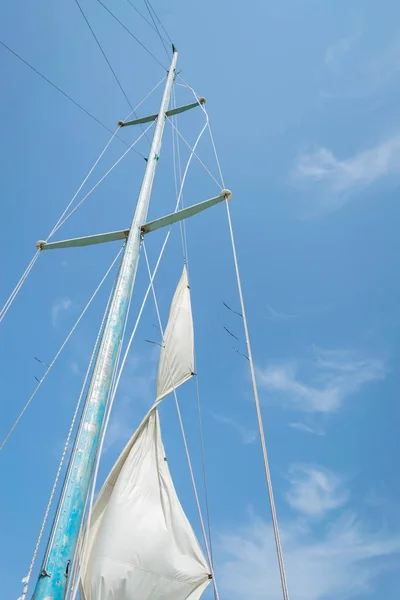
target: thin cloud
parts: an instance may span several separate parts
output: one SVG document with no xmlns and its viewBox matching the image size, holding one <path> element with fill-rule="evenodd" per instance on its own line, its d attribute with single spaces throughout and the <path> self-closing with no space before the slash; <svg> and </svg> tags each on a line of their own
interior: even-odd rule
<svg viewBox="0 0 400 600">
<path fill-rule="evenodd" d="M 292 466 L 289 474 L 290 488 L 286 495 L 286 499 L 289 505 L 295 510 L 308 516 L 317 517 L 324 516 L 327 512 L 344 506 L 348 499 L 348 493 L 343 487 L 343 480 L 330 470 L 316 466 L 299 464 Z"/>
<path fill-rule="evenodd" d="M 233 428 L 240 437 L 243 444 L 247 445 L 253 443 L 257 437 L 257 433 L 253 430 L 247 428 L 233 419 L 222 415 L 211 413 L 213 418 L 217 421 L 228 425 Z"/>
<path fill-rule="evenodd" d="M 362 33 L 362 28 L 358 27 L 354 32 L 347 36 L 341 38 L 336 41 L 327 48 L 325 53 L 324 60 L 325 64 L 329 66 L 329 67 L 333 67 L 342 62 L 342 61 L 357 42 L 360 38 Z"/>
<path fill-rule="evenodd" d="M 79 365 L 76 361 L 72 361 L 70 364 L 70 366 L 71 370 L 74 375 L 79 376 L 82 374 L 81 369 Z"/>
<path fill-rule="evenodd" d="M 290 596 L 292 600 L 332 600 L 336 598 L 346 599 L 369 593 L 376 587 L 379 576 L 391 568 L 396 568 L 397 562 L 389 561 L 387 557 L 398 557 L 400 550 L 400 533 L 371 530 L 351 512 L 344 511 L 338 518 L 318 529 L 302 517 L 285 522 L 280 529 Z M 230 532 L 219 536 L 217 549 L 218 555 L 216 569 L 219 586 L 224 596 L 233 600 L 280 600 L 282 596 L 272 526 L 253 514 L 244 526 L 235 528 Z"/>
<path fill-rule="evenodd" d="M 273 309 L 271 306 L 267 304 L 266 307 L 268 312 L 267 319 L 273 321 L 281 321 L 290 320 L 296 318 L 296 315 L 279 312 Z"/>
<path fill-rule="evenodd" d="M 391 83 L 397 78 L 400 71 L 400 66 L 398 58 L 400 47 L 400 37 L 398 34 L 376 50 L 374 40 L 369 45 L 372 50 L 368 52 L 364 43 L 363 52 L 350 52 L 356 49 L 356 44 L 362 32 L 360 27 L 354 34 L 339 40 L 327 48 L 324 59 L 326 67 L 327 83 L 326 90 L 321 93 L 321 97 L 326 100 L 341 99 L 361 99 L 367 96 L 378 92 Z"/>
<path fill-rule="evenodd" d="M 318 436 L 324 436 L 326 432 L 322 429 L 317 427 L 313 427 L 305 423 L 299 422 L 293 422 L 288 424 L 288 426 L 294 429 L 296 429 L 300 431 Z"/>
<path fill-rule="evenodd" d="M 291 600 L 333 600 L 337 598 L 345 599 L 369 594 L 379 583 L 379 576 L 391 569 L 396 569 L 400 550 L 400 532 L 386 529 L 373 529 L 348 508 L 349 492 L 344 486 L 344 479 L 330 470 L 310 465 L 297 465 L 288 472 L 290 485 L 286 499 L 298 515 L 293 518 L 280 522 L 280 535 L 290 596 Z M 214 546 L 214 553 L 218 583 L 222 596 L 234 600 L 280 600 L 282 596 L 272 525 L 250 511 L 244 525 L 235 525 L 231 531 L 220 533 Z"/>
<path fill-rule="evenodd" d="M 71 299 L 67 298 L 59 298 L 53 302 L 51 309 L 51 320 L 54 327 L 58 327 L 57 326 L 59 319 L 61 313 L 68 311 L 71 307 L 72 303 Z"/>
<path fill-rule="evenodd" d="M 400 173 L 400 135 L 396 135 L 380 142 L 371 148 L 363 150 L 348 158 L 340 159 L 335 157 L 332 151 L 325 147 L 321 147 L 310 153 L 303 153 L 299 158 L 295 167 L 294 174 L 295 179 L 315 183 L 324 184 L 327 190 L 334 194 L 341 194 L 353 192 L 366 187 L 383 178 Z"/>
<path fill-rule="evenodd" d="M 319 349 L 315 349 L 316 358 L 308 364 L 304 361 L 302 365 L 295 361 L 271 364 L 264 369 L 258 369 L 258 378 L 261 386 L 267 391 L 279 396 L 287 405 L 300 411 L 312 413 L 328 413 L 338 410 L 346 399 L 360 391 L 366 384 L 383 379 L 386 374 L 384 362 L 379 359 L 367 358 L 360 359 L 354 357 L 349 351 L 327 351 Z M 308 376 L 299 376 L 300 365 L 308 372 Z"/>
</svg>

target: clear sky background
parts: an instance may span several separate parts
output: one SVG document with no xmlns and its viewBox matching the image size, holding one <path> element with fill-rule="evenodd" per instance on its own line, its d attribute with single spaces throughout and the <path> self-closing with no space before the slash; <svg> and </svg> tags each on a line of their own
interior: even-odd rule
<svg viewBox="0 0 400 600">
<path fill-rule="evenodd" d="M 261 399 L 291 600 L 325 600 L 354 597 L 369 600 L 398 599 L 400 539 L 398 455 L 399 266 L 400 78 L 400 8 L 395 1 L 296 0 L 240 2 L 194 2 L 154 0 L 154 6 L 178 48 L 181 74 L 206 99 L 227 187 L 233 191 L 231 205 Z M 279 600 L 281 593 L 247 361 L 234 350 L 245 352 L 241 318 L 224 308 L 223 301 L 239 309 L 224 206 L 218 206 L 187 222 L 189 258 L 200 390 L 203 411 L 215 569 L 221 600 Z M 0 148 L 1 222 L 0 291 L 2 305 L 34 253 L 36 240 L 45 238 L 110 136 L 103 129 L 0 45 L 2 141 Z M 0 556 L 1 598 L 18 598 L 27 571 L 82 380 L 113 278 L 109 279 L 0 455 Z M 46 368 L 33 358 L 49 363 L 121 246 L 111 245 L 43 253 L 0 327 L 0 435 L 4 436 Z M 58 2 L 15 0 L 0 7 L 0 39 L 112 129 L 130 110 L 73 0 Z M 103 479 L 154 398 L 158 348 L 144 341 L 157 339 L 155 311 L 149 301 L 123 377 L 107 437 L 100 475 Z M 55 236 L 59 239 L 129 227 L 145 163 L 132 151 Z M 96 0 L 81 2 L 133 105 L 163 77 L 164 70 L 113 20 Z M 174 407 L 169 397 L 161 412 L 165 446 L 177 491 L 199 537 L 200 531 Z M 174 209 L 171 129 L 168 123 L 149 216 L 155 218 Z M 179 228 L 175 228 L 156 282 L 164 322 L 182 267 Z M 125 0 L 107 4 L 165 65 L 168 60 L 158 38 Z M 195 387 L 192 380 L 179 393 L 199 486 L 201 470 Z M 184 196 L 187 204 L 213 196 L 219 189 L 194 161 Z M 193 143 L 204 121 L 200 110 L 180 117 L 182 132 Z M 88 184 L 95 184 L 126 148 L 116 139 Z M 142 260 L 128 330 L 132 328 L 148 278 Z M 155 263 L 164 235 L 157 232 L 147 242 L 151 263 Z M 213 173 L 217 172 L 207 137 L 198 151 Z M 161 88 L 138 110 L 141 116 L 157 109 Z M 178 104 L 192 101 L 187 89 L 177 88 Z M 131 144 L 137 132 L 127 128 L 120 135 Z M 143 139 L 136 148 L 145 156 L 149 145 Z M 240 339 L 230 338 L 224 326 Z M 134 2 L 145 13 L 144 2 Z"/>
</svg>

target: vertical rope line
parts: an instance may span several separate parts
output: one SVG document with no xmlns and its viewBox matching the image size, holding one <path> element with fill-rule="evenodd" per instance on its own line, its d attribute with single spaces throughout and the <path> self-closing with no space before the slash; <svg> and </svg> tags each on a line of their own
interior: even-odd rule
<svg viewBox="0 0 400 600">
<path fill-rule="evenodd" d="M 211 572 L 215 595 L 217 600 L 219 600 L 218 588 L 216 583 L 212 560 L 205 527 L 195 479 L 186 436 L 178 399 L 172 376 L 170 365 L 167 356 L 167 363 L 177 411 L 181 431 L 188 465 L 196 504 L 201 527 L 204 542 Z M 149 276 L 151 288 L 156 310 L 159 327 L 163 342 L 164 342 L 164 334 L 155 290 L 153 282 L 151 279 L 151 271 L 145 245 L 143 242 L 143 249 Z"/>
<path fill-rule="evenodd" d="M 254 397 L 260 438 L 261 442 L 270 505 L 274 534 L 280 574 L 283 596 L 284 600 L 289 600 L 289 596 L 284 565 L 277 517 L 272 483 L 266 446 L 262 417 L 257 386 L 248 328 L 238 263 L 237 259 L 236 248 L 231 219 L 230 211 L 227 199 L 226 202 L 227 215 L 231 241 L 234 262 L 242 315 L 248 356 Z"/>
<path fill-rule="evenodd" d="M 194 360 L 195 380 L 198 418 L 202 468 L 203 482 L 207 527 L 208 539 L 210 551 L 210 560 L 214 568 L 211 528 L 209 497 L 207 481 L 207 476 L 204 441 L 202 417 L 201 404 L 199 389 L 199 378 L 197 365 L 196 353 L 194 349 Z M 173 130 L 173 143 L 176 137 L 176 145 L 173 144 L 174 173 L 176 193 L 177 191 L 176 162 L 178 167 L 178 173 L 180 180 L 182 179 L 180 154 L 179 139 L 175 130 Z M 187 265 L 188 280 L 190 286 L 190 273 L 186 229 L 185 220 L 180 222 L 182 249 L 185 264 Z M 176 105 L 176 95 L 174 86 L 174 108 Z M 177 116 L 173 118 L 175 119 L 176 128 L 178 129 Z M 214 597 L 216 600 L 216 594 L 214 588 Z M 174 156 L 176 151 L 177 157 Z M 183 208 L 183 200 L 182 205 Z"/>
<path fill-rule="evenodd" d="M 174 180 L 175 194 L 178 199 L 178 172 L 176 150 L 176 143 L 175 138 L 176 136 L 174 128 L 172 131 L 172 148 L 173 168 Z M 172 91 L 173 108 L 177 107 L 176 106 L 176 102 L 175 85 Z M 182 225 L 182 221 L 179 222 L 180 229 L 182 248 L 184 248 L 183 235 Z M 181 182 L 181 177 L 179 177 L 179 186 Z"/>
<path fill-rule="evenodd" d="M 237 258 L 236 247 L 228 201 L 229 200 L 225 200 L 229 230 L 230 234 L 235 270 L 242 315 L 248 356 L 254 397 L 260 438 L 264 463 L 273 527 L 279 568 L 283 595 L 284 600 L 289 600 L 289 595 L 284 565 L 282 548 L 281 544 L 272 483 L 264 432 L 263 423 L 256 380 L 247 321 L 238 262 Z M 210 137 L 217 165 L 223 186 L 225 187 L 223 176 L 207 112 L 204 105 L 200 105 L 206 115 Z M 181 78 L 187 88 L 191 90 L 196 99 L 200 99 L 192 87 L 190 86 Z"/>
<path fill-rule="evenodd" d="M 182 181 L 181 152 L 180 149 L 180 143 L 177 132 L 178 130 L 178 115 L 174 116 L 176 126 L 176 130 L 173 130 L 175 134 L 176 140 L 177 159 L 179 179 Z M 187 262 L 188 260 L 188 254 L 187 241 L 186 228 L 185 219 L 181 222 L 182 224 L 182 233 L 184 248 L 184 253 Z M 182 194 L 181 202 L 182 210 L 184 207 L 184 202 Z M 174 92 L 175 94 L 175 87 Z"/>
</svg>

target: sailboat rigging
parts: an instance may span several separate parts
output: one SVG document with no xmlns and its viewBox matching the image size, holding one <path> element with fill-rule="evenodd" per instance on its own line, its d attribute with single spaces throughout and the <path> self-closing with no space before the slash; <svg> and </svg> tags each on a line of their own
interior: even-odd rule
<svg viewBox="0 0 400 600">
<path fill-rule="evenodd" d="M 133 107 L 129 118 L 119 122 L 112 140 L 122 128 L 147 125 L 139 138 L 155 127 L 131 227 L 115 231 L 90 234 L 83 237 L 54 241 L 50 239 L 89 194 L 73 206 L 82 184 L 46 240 L 38 240 L 36 253 L 0 313 L 0 320 L 5 316 L 40 255 L 44 252 L 122 241 L 123 245 L 103 280 L 120 257 L 119 269 L 108 301 L 69 433 L 36 547 L 20 600 L 26 600 L 36 559 L 70 439 L 77 421 L 80 402 L 84 399 L 72 451 L 33 595 L 34 600 L 73 600 L 79 593 L 82 600 L 129 600 L 135 597 L 145 600 L 199 600 L 211 582 L 216 600 L 219 596 L 209 540 L 204 523 L 175 390 L 195 376 L 194 335 L 188 269 L 185 262 L 171 305 L 167 327 L 163 333 L 154 287 L 154 279 L 172 226 L 224 202 L 226 206 L 240 301 L 240 313 L 223 302 L 226 308 L 243 318 L 247 357 L 250 366 L 284 600 L 289 598 L 283 561 L 248 329 L 228 201 L 233 194 L 225 187 L 212 134 L 209 130 L 222 184 L 218 195 L 186 207 L 180 206 L 180 199 L 190 161 L 196 154 L 197 139 L 181 179 L 176 211 L 151 221 L 147 219 L 153 184 L 160 156 L 165 124 L 169 119 L 177 139 L 180 134 L 173 121 L 176 116 L 192 110 L 203 110 L 206 120 L 203 132 L 209 124 L 204 98 L 194 94 L 195 101 L 182 106 L 169 108 L 177 73 L 178 52 L 172 44 L 172 55 L 158 112 L 140 118 Z M 95 500 L 97 473 L 114 399 L 123 368 L 137 327 L 137 322 L 123 354 L 123 344 L 140 254 L 144 250 L 150 281 L 139 314 L 139 320 L 148 295 L 153 293 L 162 339 L 160 346 L 156 388 L 154 402 L 115 463 Z M 163 447 L 158 406 L 171 393 L 175 398 L 203 534 L 203 550 L 197 539 L 176 493 Z M 155 268 L 151 273 L 144 239 L 163 227 L 168 232 Z M 65 341 L 55 359 L 47 364 L 35 356 L 35 360 L 46 367 L 44 376 L 0 446 L 1 451 L 64 347 Z M 147 0 L 146 5 L 156 31 L 158 17 Z M 108 146 L 109 142 L 85 179 L 84 184 Z M 240 339 L 225 327 L 230 336 Z"/>
</svg>

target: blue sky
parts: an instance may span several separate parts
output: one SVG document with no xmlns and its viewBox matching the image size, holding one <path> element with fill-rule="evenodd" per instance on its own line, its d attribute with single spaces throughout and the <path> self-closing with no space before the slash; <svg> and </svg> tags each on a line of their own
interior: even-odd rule
<svg viewBox="0 0 400 600">
<path fill-rule="evenodd" d="M 399 262 L 397 189 L 400 175 L 400 131 L 399 94 L 400 8 L 391 0 L 377 2 L 317 0 L 240 3 L 154 0 L 154 5 L 179 49 L 182 74 L 206 100 L 227 186 L 234 192 L 231 205 L 264 418 L 290 593 L 293 600 L 326 600 L 352 597 L 374 600 L 398 598 L 400 544 L 398 454 Z M 240 318 L 224 309 L 222 301 L 239 308 L 225 213 L 220 205 L 188 222 L 187 228 L 200 392 L 202 400 L 216 575 L 222 599 L 278 600 L 281 595 L 247 363 L 232 347 L 245 351 Z M 108 140 L 109 134 L 0 46 L 2 138 L 0 150 L 2 247 L 0 262 L 2 303 L 33 255 L 35 241 L 45 237 Z M 30 560 L 70 420 L 109 290 L 105 285 L 0 456 L 2 483 L 0 494 L 0 572 L 4 598 L 18 597 Z M 114 244 L 43 254 L 0 327 L 1 379 L 0 433 L 3 437 L 44 371 L 34 355 L 49 363 L 119 248 Z M 0 8 L 0 38 L 111 128 L 130 111 L 73 1 L 57 4 L 17 0 Z M 154 397 L 157 348 L 143 341 L 156 337 L 154 307 L 149 303 L 135 340 L 112 417 L 101 469 L 103 479 Z M 57 234 L 58 239 L 128 227 L 144 167 L 144 160 L 131 152 Z M 95 0 L 86 0 L 83 5 L 134 105 L 162 78 L 163 70 L 117 25 Z M 173 405 L 167 400 L 161 410 L 164 440 L 175 484 L 185 509 L 200 536 L 196 511 Z M 174 209 L 170 130 L 167 126 L 149 217 L 154 218 Z M 156 285 L 164 321 L 182 266 L 179 230 L 175 230 L 166 252 Z M 201 470 L 194 381 L 182 388 L 180 396 L 195 468 L 200 482 Z M 165 63 L 166 57 L 158 39 L 124 0 L 119 0 L 112 9 Z M 185 203 L 201 201 L 219 190 L 195 162 L 185 189 Z M 193 142 L 203 123 L 202 113 L 193 111 L 179 120 L 184 135 Z M 93 177 L 93 185 L 126 148 L 116 139 Z M 128 331 L 132 326 L 148 279 L 142 260 Z M 155 262 L 164 234 L 158 233 L 146 242 L 151 262 Z M 209 140 L 199 145 L 199 154 L 216 174 Z M 156 109 L 159 99 L 156 92 L 140 110 L 141 116 Z M 190 94 L 178 87 L 178 103 L 190 102 Z M 137 133 L 126 129 L 121 135 L 131 143 Z M 223 331 L 225 325 L 240 338 L 238 344 Z M 146 154 L 146 140 L 140 141 L 138 151 Z"/>
</svg>

